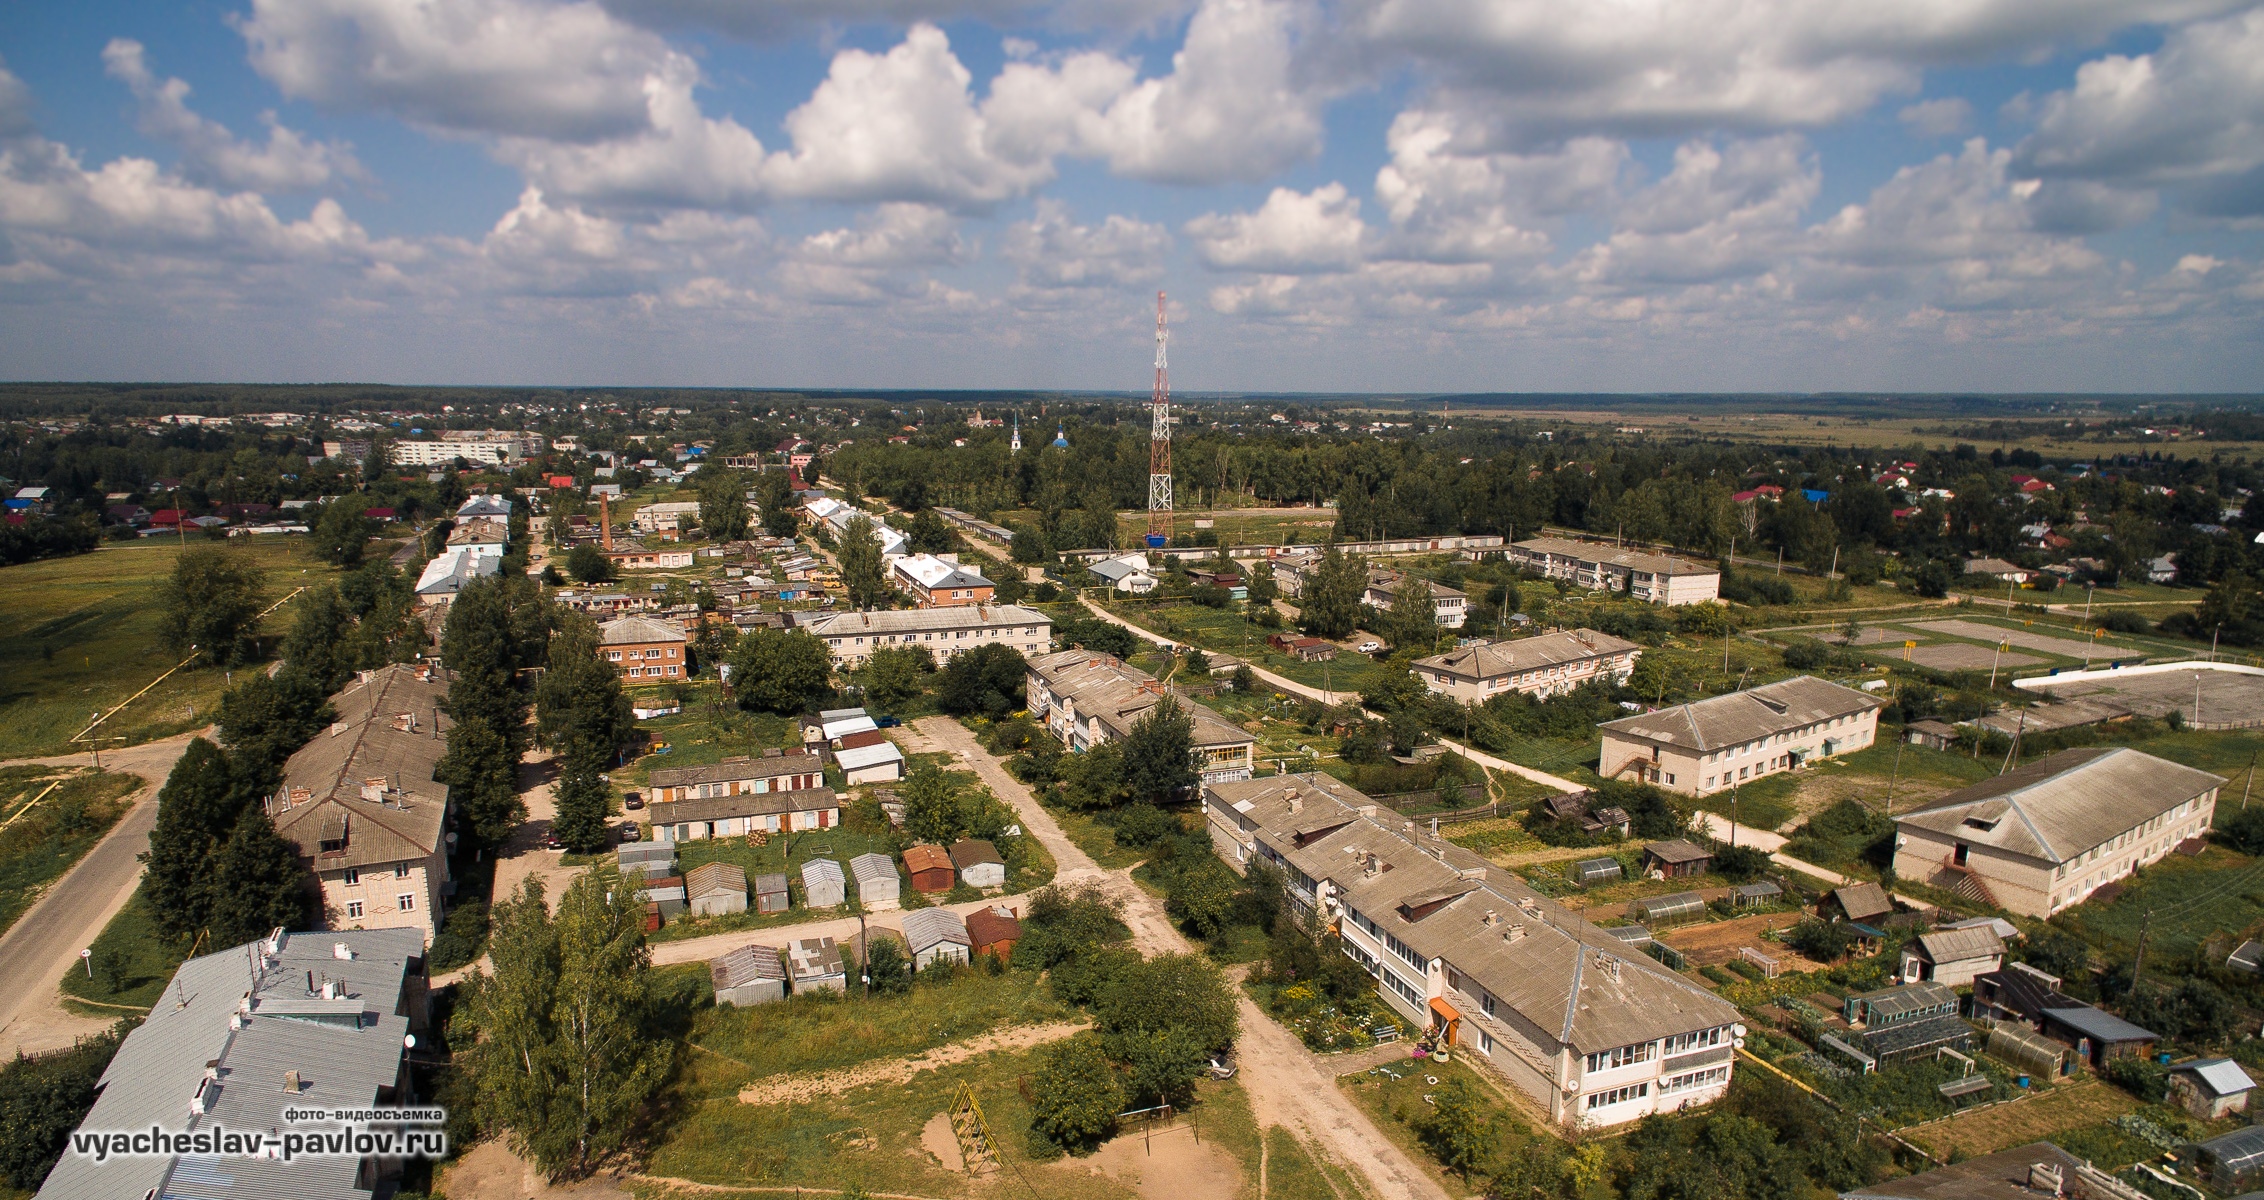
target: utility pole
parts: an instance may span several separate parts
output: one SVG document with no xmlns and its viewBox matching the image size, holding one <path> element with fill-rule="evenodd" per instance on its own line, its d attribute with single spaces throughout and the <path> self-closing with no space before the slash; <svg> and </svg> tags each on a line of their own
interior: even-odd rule
<svg viewBox="0 0 2264 1200">
<path fill-rule="evenodd" d="M 1890 786 L 1885 799 L 1883 809 L 1884 813 L 1891 817 L 1892 813 L 1892 800 L 1899 778 L 1899 765 L 1904 749 L 1908 743 L 1904 740 L 1898 740 L 1898 747 L 1890 777 Z"/>
<path fill-rule="evenodd" d="M 2195 699 L 2193 723 L 2197 728 L 2200 724 L 2202 712 L 2201 703 L 2201 673 L 2197 671 L 2194 675 L 2195 691 Z"/>
<path fill-rule="evenodd" d="M 2135 992 L 2142 977 L 2145 950 L 2149 932 L 2152 909 L 2145 910 L 2134 959 L 2132 977 L 2132 987 Z"/>
</svg>

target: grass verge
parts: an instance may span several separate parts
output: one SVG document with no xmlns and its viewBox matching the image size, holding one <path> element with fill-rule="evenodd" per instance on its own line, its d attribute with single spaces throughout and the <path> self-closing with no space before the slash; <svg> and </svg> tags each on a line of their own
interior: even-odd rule
<svg viewBox="0 0 2264 1200">
<path fill-rule="evenodd" d="M 0 833 L 0 932 L 4 932 L 37 901 L 41 894 L 105 836 L 128 809 L 127 800 L 144 783 L 139 776 L 106 772 L 72 772 L 62 768 L 0 768 L 0 794 L 14 793 L 1 809 L 11 822 Z"/>
</svg>

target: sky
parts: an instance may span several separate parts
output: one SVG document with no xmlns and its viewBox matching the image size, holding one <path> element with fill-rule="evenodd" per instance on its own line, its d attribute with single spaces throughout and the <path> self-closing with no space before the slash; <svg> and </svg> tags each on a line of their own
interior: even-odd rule
<svg viewBox="0 0 2264 1200">
<path fill-rule="evenodd" d="M 276 0 L 77 1 L 0 7 L 0 378 L 47 379 L 1131 390 L 1150 385 L 1157 292 L 1168 293 L 1173 385 L 1187 391 L 2258 391 L 2264 378 L 2264 0 Z"/>
</svg>

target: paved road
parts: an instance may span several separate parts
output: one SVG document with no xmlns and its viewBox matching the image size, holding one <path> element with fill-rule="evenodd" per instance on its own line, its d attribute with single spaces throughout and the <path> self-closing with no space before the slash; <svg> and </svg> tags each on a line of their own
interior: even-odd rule
<svg viewBox="0 0 2264 1200">
<path fill-rule="evenodd" d="M 103 753 L 104 770 L 138 775 L 145 783 L 115 827 L 0 938 L 0 978 L 10 982 L 0 993 L 0 1055 L 66 1048 L 77 1038 L 104 1028 L 109 1023 L 75 1016 L 61 1009 L 56 984 L 68 970 L 80 969 L 79 950 L 87 947 L 131 897 L 143 872 L 138 857 L 145 850 L 157 816 L 156 793 L 197 732 Z M 91 766 L 92 755 L 83 754 L 16 761 L 54 765 Z"/>
</svg>

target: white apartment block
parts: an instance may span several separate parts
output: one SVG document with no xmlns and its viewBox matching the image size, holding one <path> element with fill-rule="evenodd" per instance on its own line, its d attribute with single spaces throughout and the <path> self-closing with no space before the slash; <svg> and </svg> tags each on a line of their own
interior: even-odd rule
<svg viewBox="0 0 2264 1200">
<path fill-rule="evenodd" d="M 1597 726 L 1602 737 L 1598 772 L 1608 779 L 1632 779 L 1690 795 L 1711 794 L 1768 775 L 1792 770 L 1817 759 L 1862 749 L 1875 741 L 1879 701 L 1865 693 L 1807 675 L 1609 722 Z"/>
<path fill-rule="evenodd" d="M 918 645 L 928 649 L 939 664 L 964 651 L 993 644 L 1009 645 L 1029 659 L 1050 650 L 1051 618 L 1041 611 L 1015 605 L 979 605 L 927 609 L 842 612 L 823 617 L 803 627 L 826 643 L 836 667 L 854 667 L 862 664 L 875 650 Z"/>
<path fill-rule="evenodd" d="M 533 457 L 538 457 L 548 449 L 547 439 L 534 432 L 484 431 L 442 431 L 433 440 L 402 440 L 391 444 L 390 461 L 397 466 L 446 466 L 461 458 L 471 463 L 515 466 Z"/>
<path fill-rule="evenodd" d="M 1430 692 L 1467 704 L 1481 703 L 1494 695 L 1517 692 L 1543 698 L 1569 691 L 1601 678 L 1624 685 L 1642 652 L 1637 644 L 1584 628 L 1507 641 L 1477 643 L 1415 662 L 1414 672 Z"/>
<path fill-rule="evenodd" d="M 1440 628 L 1459 629 L 1465 624 L 1467 613 L 1467 593 L 1435 582 L 1425 581 L 1432 594 L 1434 620 Z M 1378 571 L 1371 573 L 1363 595 L 1363 603 L 1380 610 L 1389 610 L 1395 602 L 1399 589 L 1407 583 L 1409 577 L 1399 572 Z"/>
<path fill-rule="evenodd" d="M 1669 606 L 1713 601 L 1719 598 L 1719 568 L 1675 556 L 1628 550 L 1598 543 L 1546 537 L 1512 543 L 1506 555 L 1513 564 L 1552 579 L 1564 579 L 1584 588 L 1621 592 L 1635 598 Z"/>
</svg>

